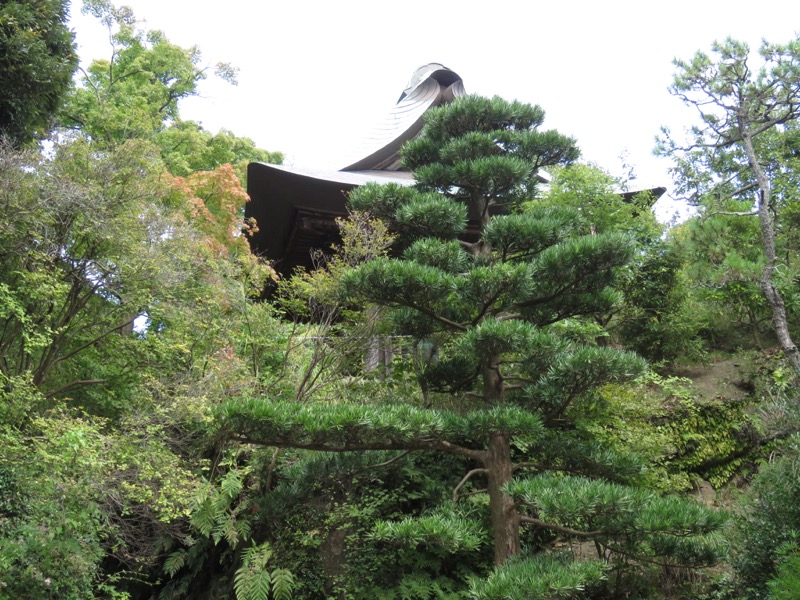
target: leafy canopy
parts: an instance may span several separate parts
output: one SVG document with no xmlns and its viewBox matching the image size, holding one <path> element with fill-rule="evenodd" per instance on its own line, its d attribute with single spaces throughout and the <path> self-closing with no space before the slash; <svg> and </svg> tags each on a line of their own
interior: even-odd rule
<svg viewBox="0 0 800 600">
<path fill-rule="evenodd" d="M 0 134 L 7 136 L 16 143 L 21 144 L 43 137 L 53 125 L 53 118 L 71 84 L 72 76 L 78 64 L 72 34 L 67 25 L 69 1 L 65 0 L 34 0 L 18 1 L 4 1 L 0 7 Z"/>
</svg>

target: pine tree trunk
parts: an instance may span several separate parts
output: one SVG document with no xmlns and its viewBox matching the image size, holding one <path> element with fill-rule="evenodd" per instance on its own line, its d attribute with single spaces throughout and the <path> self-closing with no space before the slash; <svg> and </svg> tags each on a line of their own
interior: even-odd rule
<svg viewBox="0 0 800 600">
<path fill-rule="evenodd" d="M 742 118 L 739 127 L 745 152 L 758 184 L 758 202 L 757 211 L 759 216 L 765 259 L 765 263 L 760 283 L 761 290 L 772 314 L 772 320 L 779 343 L 785 355 L 791 362 L 796 373 L 800 373 L 800 352 L 790 336 L 784 301 L 774 283 L 774 274 L 776 267 L 775 229 L 772 212 L 770 183 L 759 162 L 754 148 L 752 139 L 746 128 Z"/>
<path fill-rule="evenodd" d="M 501 565 L 509 558 L 520 551 L 520 525 L 518 512 L 511 497 L 503 491 L 503 487 L 512 480 L 513 472 L 509 436 L 499 431 L 490 435 L 485 466 L 487 471 L 491 518 L 494 541 L 494 556 L 496 565 Z M 487 405 L 496 406 L 504 403 L 504 383 L 499 373 L 497 356 L 487 360 L 482 369 L 483 381 L 483 395 Z"/>
<path fill-rule="evenodd" d="M 519 517 L 512 498 L 501 490 L 510 481 L 512 477 L 512 463 L 510 453 L 510 441 L 507 435 L 495 434 L 490 437 L 488 451 L 488 455 L 485 466 L 488 472 L 488 486 L 492 526 L 494 541 L 494 555 L 495 565 L 501 565 L 509 558 L 517 554 L 520 549 Z"/>
<path fill-rule="evenodd" d="M 786 356 L 791 362 L 796 372 L 800 374 L 800 353 L 789 332 L 788 323 L 784 301 L 774 283 L 774 277 L 776 257 L 774 225 L 769 205 L 769 193 L 761 189 L 758 210 L 766 259 L 760 283 L 761 290 L 771 310 L 773 325 L 781 348 Z"/>
</svg>

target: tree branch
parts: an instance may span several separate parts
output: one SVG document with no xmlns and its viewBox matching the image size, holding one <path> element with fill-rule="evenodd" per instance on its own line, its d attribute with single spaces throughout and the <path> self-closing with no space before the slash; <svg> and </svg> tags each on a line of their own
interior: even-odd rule
<svg viewBox="0 0 800 600">
<path fill-rule="evenodd" d="M 519 517 L 520 522 L 529 523 L 545 528 L 576 537 L 593 538 L 604 534 L 604 530 L 598 530 L 586 532 L 550 523 L 545 522 L 535 518 L 522 515 Z"/>
<path fill-rule="evenodd" d="M 267 493 L 271 490 L 274 473 L 277 466 L 278 459 L 280 454 L 280 448 L 275 448 L 268 468 L 268 472 L 267 477 L 264 488 L 264 492 Z"/>
<path fill-rule="evenodd" d="M 525 316 L 520 313 L 507 313 L 503 314 L 497 316 L 496 319 L 499 321 L 521 319 Z"/>
<path fill-rule="evenodd" d="M 454 489 L 452 494 L 452 498 L 453 502 L 456 502 L 458 498 L 458 493 L 463 486 L 467 483 L 469 479 L 475 475 L 480 474 L 485 474 L 489 471 L 485 468 L 478 468 L 470 471 L 466 474 Z"/>
<path fill-rule="evenodd" d="M 350 472 L 349 474 L 352 476 L 365 471 L 378 468 L 382 468 L 390 465 L 404 458 L 410 454 L 414 450 L 407 450 L 402 452 L 398 455 L 394 457 L 383 462 L 365 466 Z"/>
<path fill-rule="evenodd" d="M 69 358 L 90 346 L 98 342 L 112 333 L 122 329 L 132 324 L 137 317 L 135 316 L 127 321 L 103 333 L 92 340 L 84 344 L 70 352 L 54 359 L 52 362 L 51 366 Z"/>
<path fill-rule="evenodd" d="M 431 310 L 417 305 L 413 303 L 409 303 L 403 306 L 406 306 L 412 308 L 448 326 L 463 331 L 467 331 L 468 327 L 462 324 L 450 320 L 437 314 Z"/>
<path fill-rule="evenodd" d="M 272 446 L 282 448 L 290 448 L 326 452 L 349 452 L 379 450 L 404 450 L 411 451 L 418 450 L 439 451 L 472 459 L 481 462 L 485 462 L 486 452 L 467 448 L 443 440 L 431 441 L 397 441 L 389 440 L 380 442 L 362 443 L 351 441 L 347 441 L 337 444 L 331 444 L 323 442 L 302 442 L 286 439 L 263 439 L 245 434 L 234 434 L 230 438 L 239 442 L 265 446 Z"/>
<path fill-rule="evenodd" d="M 512 467 L 512 472 L 513 472 L 521 468 L 542 468 L 542 465 L 536 463 L 528 462 L 523 462 L 517 464 Z"/>
<path fill-rule="evenodd" d="M 108 381 L 107 379 L 93 379 L 89 380 L 77 380 L 70 383 L 57 389 L 47 393 L 43 396 L 46 398 L 50 398 L 71 388 L 80 386 L 98 384 L 104 383 Z"/>
<path fill-rule="evenodd" d="M 739 212 L 735 211 L 714 211 L 703 215 L 703 220 L 714 216 L 720 215 L 725 216 L 758 216 L 758 212 L 751 212 L 743 211 Z"/>
</svg>

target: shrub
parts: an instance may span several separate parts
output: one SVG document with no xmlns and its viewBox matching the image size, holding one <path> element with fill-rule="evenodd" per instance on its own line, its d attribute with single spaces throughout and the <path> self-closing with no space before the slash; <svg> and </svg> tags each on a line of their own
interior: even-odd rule
<svg viewBox="0 0 800 600">
<path fill-rule="evenodd" d="M 751 598 L 767 598 L 767 582 L 778 575 L 779 579 L 789 575 L 787 570 L 778 574 L 777 566 L 782 545 L 793 542 L 800 528 L 800 440 L 795 438 L 788 453 L 771 464 L 767 464 L 755 478 L 736 519 L 735 536 L 735 554 L 733 564 Z M 790 569 L 799 562 L 788 558 L 785 569 Z"/>
</svg>

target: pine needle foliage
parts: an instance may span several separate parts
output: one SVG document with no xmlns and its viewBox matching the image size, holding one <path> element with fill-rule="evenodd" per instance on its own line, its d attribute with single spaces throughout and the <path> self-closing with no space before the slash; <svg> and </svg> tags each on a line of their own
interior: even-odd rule
<svg viewBox="0 0 800 600">
<path fill-rule="evenodd" d="M 413 547 L 419 545 L 423 545 L 429 548 L 435 548 L 447 553 L 472 553 L 480 549 L 486 542 L 486 532 L 479 522 L 474 519 L 455 515 L 451 512 L 441 512 L 416 518 L 409 518 L 394 522 L 382 521 L 377 523 L 371 537 L 377 540 L 398 542 Z"/>
<path fill-rule="evenodd" d="M 402 149 L 404 165 L 414 170 L 417 187 L 365 185 L 349 194 L 352 209 L 382 221 L 398 235 L 393 254 L 375 257 L 342 272 L 338 280 L 342 302 L 371 308 L 385 331 L 412 337 L 414 347 L 427 349 L 414 363 L 423 400 L 399 397 L 388 403 L 354 402 L 342 395 L 299 404 L 276 398 L 247 398 L 227 403 L 219 411 L 227 433 L 244 442 L 321 451 L 419 450 L 451 454 L 467 460 L 470 466 L 451 495 L 454 502 L 480 505 L 497 569 L 485 582 L 473 582 L 474 598 L 552 598 L 578 593 L 604 579 L 601 563 L 571 563 L 567 558 L 538 556 L 559 529 L 618 552 L 655 555 L 655 536 L 710 536 L 721 521 L 701 511 L 593 478 L 624 480 L 637 468 L 574 427 L 595 401 L 600 385 L 631 380 L 645 372 L 645 362 L 638 355 L 565 334 L 564 322 L 580 323 L 619 305 L 621 275 L 638 254 L 634 237 L 618 233 L 585 234 L 578 229 L 578 211 L 536 204 L 540 168 L 572 163 L 579 155 L 574 139 L 540 128 L 545 113 L 539 106 L 469 95 L 428 113 L 422 134 Z M 434 514 L 377 525 L 374 535 L 413 546 L 475 552 L 479 547 L 472 522 Z M 665 539 L 659 551 L 679 553 L 678 544 Z M 525 472 L 539 477 L 525 484 Z M 521 534 L 529 526 L 533 535 Z"/>
<path fill-rule="evenodd" d="M 473 580 L 471 588 L 471 597 L 475 600 L 555 600 L 561 598 L 580 598 L 589 590 L 600 585 L 606 578 L 604 567 L 599 561 L 571 562 L 566 555 L 546 556 L 539 556 L 511 561 L 496 570 L 485 580 Z"/>
<path fill-rule="evenodd" d="M 302 405 L 289 401 L 266 401 L 260 398 L 252 398 L 225 405 L 221 416 L 243 441 L 337 452 L 361 450 L 422 449 L 445 449 L 448 440 L 480 440 L 498 429 L 508 433 L 535 436 L 542 428 L 539 417 L 515 406 L 502 406 L 461 414 L 448 411 L 421 408 L 406 404 L 390 405 L 330 404 L 322 411 L 318 405 Z"/>
<path fill-rule="evenodd" d="M 725 514 L 683 498 L 671 496 L 660 496 L 649 490 L 581 477 L 562 477 L 551 475 L 541 475 L 512 482 L 506 489 L 514 498 L 530 506 L 539 523 L 548 523 L 552 530 L 574 539 L 592 539 L 611 553 L 630 559 L 653 561 L 666 565 L 677 565 L 690 568 L 712 565 L 723 556 L 724 548 L 718 533 L 727 519 Z"/>
</svg>

